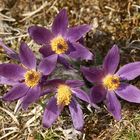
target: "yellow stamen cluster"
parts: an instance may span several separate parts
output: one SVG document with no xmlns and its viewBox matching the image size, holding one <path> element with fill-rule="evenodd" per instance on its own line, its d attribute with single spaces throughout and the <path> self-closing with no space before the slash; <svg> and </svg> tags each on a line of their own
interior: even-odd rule
<svg viewBox="0 0 140 140">
<path fill-rule="evenodd" d="M 65 105 L 63 106 L 68 105 L 69 105 L 71 101 L 72 95 L 72 93 L 69 86 L 65 85 L 59 85 L 57 91 L 57 104 L 60 105 Z"/>
<path fill-rule="evenodd" d="M 51 45 L 51 49 L 57 54 L 61 54 L 66 52 L 68 49 L 68 44 L 67 43 L 62 36 L 59 36 L 55 37 L 55 38 L 51 40 L 50 45 Z"/>
<path fill-rule="evenodd" d="M 112 75 L 107 75 L 103 80 L 103 85 L 109 90 L 114 90 L 118 89 L 118 88 L 120 85 L 120 78 L 118 76 Z"/>
<path fill-rule="evenodd" d="M 24 76 L 25 80 L 25 84 L 29 87 L 33 87 L 37 85 L 39 83 L 41 75 L 40 72 L 38 72 L 34 70 L 30 70 L 26 72 Z"/>
</svg>

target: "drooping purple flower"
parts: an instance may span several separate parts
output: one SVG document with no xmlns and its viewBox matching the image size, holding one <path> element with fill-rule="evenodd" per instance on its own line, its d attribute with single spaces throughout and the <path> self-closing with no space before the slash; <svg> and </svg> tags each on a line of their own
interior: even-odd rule
<svg viewBox="0 0 140 140">
<path fill-rule="evenodd" d="M 132 80 L 138 76 L 140 75 L 140 62 L 135 62 L 127 64 L 122 67 L 115 73 L 115 72 L 117 69 L 119 63 L 120 55 L 118 47 L 115 44 L 108 53 L 104 60 L 102 69 L 84 67 L 81 69 L 83 73 L 87 80 L 93 83 L 97 83 L 95 84 L 97 85 L 92 88 L 91 89 L 91 96 L 92 100 L 94 103 L 98 103 L 104 100 L 106 104 L 108 111 L 112 113 L 116 120 L 120 120 L 121 118 L 121 106 L 119 101 L 117 98 L 117 96 L 129 102 L 138 103 L 140 103 L 140 90 L 134 86 L 124 82 L 127 81 Z"/>
<path fill-rule="evenodd" d="M 17 53 L 13 50 L 8 47 L 3 43 L 2 39 L 0 39 L 0 47 L 2 47 L 8 56 L 11 58 L 19 61 L 19 57 Z"/>
<path fill-rule="evenodd" d="M 91 60 L 93 56 L 92 53 L 81 44 L 78 42 L 77 41 L 85 34 L 89 31 L 91 27 L 88 25 L 82 25 L 68 28 L 68 20 L 67 13 L 65 9 L 64 9 L 60 11 L 60 12 L 56 17 L 52 25 L 52 27 L 51 31 L 43 27 L 37 26 L 31 26 L 28 31 L 32 39 L 37 43 L 43 46 L 43 47 L 40 48 L 40 53 L 45 57 L 52 55 L 55 57 L 57 56 L 58 57 L 58 61 L 66 66 L 68 65 L 68 63 L 65 59 L 65 57 L 66 55 L 74 59 L 89 60 Z"/>
<path fill-rule="evenodd" d="M 26 109 L 29 105 L 30 104 L 36 101 L 40 96 L 42 91 L 41 90 L 42 84 L 41 86 L 41 81 L 43 76 L 47 77 L 54 69 L 55 68 L 53 64 L 56 62 L 57 57 L 50 56 L 46 58 L 45 58 L 40 62 L 38 66 L 37 65 L 36 59 L 33 53 L 25 43 L 21 43 L 19 54 L 19 56 L 18 54 L 21 64 L 22 65 L 12 64 L 8 63 L 0 64 L 0 84 L 6 84 L 11 85 L 13 86 L 11 90 L 3 96 L 3 100 L 10 101 L 16 100 L 19 99 L 22 101 L 21 106 L 22 104 L 22 108 Z"/>
<path fill-rule="evenodd" d="M 48 128 L 49 127 L 53 124 L 58 117 L 65 106 L 68 106 L 69 108 L 73 123 L 75 129 L 80 130 L 83 128 L 84 121 L 83 117 L 83 113 L 80 106 L 77 101 L 76 98 L 77 97 L 82 100 L 88 103 L 92 103 L 90 101 L 89 95 L 86 93 L 81 89 L 80 88 L 83 84 L 84 83 L 78 80 L 65 80 L 67 81 L 59 80 L 50 80 L 49 83 L 53 88 L 48 91 L 48 87 L 47 90 L 43 92 L 50 93 L 54 92 L 53 93 L 55 94 L 50 100 L 48 103 L 44 112 L 43 119 L 43 126 Z M 95 107 L 97 106 L 95 104 L 91 104 Z"/>
</svg>

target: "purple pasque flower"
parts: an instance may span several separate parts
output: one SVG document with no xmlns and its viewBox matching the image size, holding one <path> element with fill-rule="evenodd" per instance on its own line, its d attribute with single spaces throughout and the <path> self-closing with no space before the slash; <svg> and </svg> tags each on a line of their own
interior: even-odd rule
<svg viewBox="0 0 140 140">
<path fill-rule="evenodd" d="M 23 102 L 21 104 L 23 109 L 26 109 L 29 105 L 30 104 L 36 101 L 40 96 L 42 91 L 41 90 L 41 81 L 43 77 L 48 75 L 53 71 L 55 67 L 52 64 L 56 61 L 56 57 L 50 56 L 46 58 L 45 58 L 40 62 L 38 66 L 37 65 L 36 59 L 33 53 L 25 43 L 21 43 L 19 54 L 20 55 L 18 55 L 20 59 L 21 65 L 13 64 L 8 63 L 0 64 L 0 84 L 6 84 L 11 85 L 13 86 L 11 90 L 3 96 L 3 100 L 10 101 L 11 101 L 19 99 Z"/>
<path fill-rule="evenodd" d="M 88 25 L 82 25 L 68 28 L 68 20 L 67 13 L 65 9 L 62 9 L 58 15 L 56 17 L 52 25 L 52 27 L 51 31 L 43 27 L 37 26 L 33 26 L 29 27 L 29 31 L 28 29 L 29 34 L 34 41 L 38 44 L 42 45 L 44 46 L 39 49 L 40 53 L 45 57 L 49 56 L 53 54 L 55 58 L 57 55 L 58 61 L 58 62 L 63 63 L 61 64 L 67 65 L 67 63 L 66 58 L 65 60 L 66 55 L 74 59 L 80 59 L 91 60 L 93 56 L 92 53 L 81 44 L 78 42 L 77 41 L 85 34 L 89 31 L 91 27 Z"/>
<path fill-rule="evenodd" d="M 140 103 L 140 90 L 134 86 L 124 82 L 127 81 L 132 80 L 138 76 L 140 75 L 140 62 L 135 62 L 127 64 L 123 66 L 115 73 L 116 70 L 118 66 L 120 57 L 119 49 L 115 44 L 108 53 L 104 60 L 103 64 L 102 69 L 92 68 L 88 68 L 84 67 L 83 66 L 82 71 L 87 80 L 93 83 L 97 83 L 96 84 L 92 89 L 91 87 L 91 96 L 92 100 L 94 103 L 98 103 L 104 100 L 106 100 L 105 101 L 108 111 L 112 113 L 116 120 L 120 120 L 121 118 L 121 106 L 119 101 L 117 98 L 117 96 L 129 102 L 138 103 Z"/>
<path fill-rule="evenodd" d="M 50 87 L 50 91 L 48 91 L 49 87 L 45 92 L 44 90 L 44 94 L 47 93 L 51 93 L 53 92 L 55 94 L 49 101 L 44 112 L 43 119 L 43 126 L 48 128 L 49 127 L 53 124 L 58 117 L 65 106 L 68 106 L 69 108 L 73 123 L 75 129 L 80 130 L 83 128 L 84 121 L 83 117 L 83 113 L 79 104 L 76 99 L 76 97 L 77 97 L 82 100 L 86 102 L 90 103 L 90 100 L 88 94 L 84 92 L 84 91 L 80 89 L 83 84 L 84 83 L 78 80 L 65 80 L 67 81 L 59 80 L 51 80 L 47 82 L 51 85 L 52 89 Z M 93 104 L 92 104 L 93 106 L 95 105 Z"/>
</svg>

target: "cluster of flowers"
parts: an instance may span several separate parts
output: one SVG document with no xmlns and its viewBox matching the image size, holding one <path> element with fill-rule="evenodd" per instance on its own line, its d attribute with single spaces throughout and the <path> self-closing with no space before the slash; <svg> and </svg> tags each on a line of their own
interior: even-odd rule
<svg viewBox="0 0 140 140">
<path fill-rule="evenodd" d="M 121 120 L 121 106 L 117 96 L 127 101 L 136 103 L 140 103 L 140 90 L 134 86 L 127 83 L 126 82 L 135 78 L 140 75 L 140 62 L 130 63 L 122 67 L 116 72 L 119 62 L 120 57 L 119 48 L 115 45 L 111 48 L 105 58 L 101 67 L 89 67 L 81 66 L 80 71 L 86 79 L 94 85 L 87 94 L 81 87 L 84 86 L 84 82 L 80 80 L 76 80 L 48 79 L 48 77 L 55 69 L 58 62 L 68 69 L 72 67 L 67 60 L 68 57 L 74 60 L 92 60 L 94 55 L 87 49 L 83 45 L 81 42 L 81 38 L 92 28 L 88 25 L 82 25 L 74 27 L 68 28 L 68 21 L 67 14 L 64 8 L 56 17 L 52 25 L 51 31 L 43 27 L 37 26 L 31 26 L 28 31 L 30 36 L 35 42 L 41 46 L 39 50 L 43 57 L 39 64 L 34 54 L 31 50 L 26 43 L 22 42 L 19 49 L 19 54 L 9 48 L 0 40 L 0 44 L 8 55 L 9 57 L 18 61 L 20 65 L 7 63 L 0 64 L 0 84 L 5 84 L 13 86 L 11 90 L 2 97 L 3 100 L 8 101 L 20 100 L 22 109 L 27 109 L 30 104 L 35 102 L 41 97 L 47 94 L 52 94 L 49 100 L 46 104 L 46 106 L 43 117 L 43 127 L 50 127 L 58 117 L 65 106 L 69 107 L 70 112 L 75 129 L 80 130 L 82 129 L 84 122 L 82 109 L 81 109 L 80 105 L 76 99 L 78 98 L 90 104 L 95 108 L 99 107 L 95 104 L 102 102 L 106 105 L 109 112 L 113 115 L 116 120 Z"/>
</svg>

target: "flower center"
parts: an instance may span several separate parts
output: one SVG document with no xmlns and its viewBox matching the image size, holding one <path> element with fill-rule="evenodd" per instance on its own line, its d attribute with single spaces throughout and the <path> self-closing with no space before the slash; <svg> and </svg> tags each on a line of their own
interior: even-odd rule
<svg viewBox="0 0 140 140">
<path fill-rule="evenodd" d="M 68 49 L 68 44 L 67 43 L 62 36 L 59 36 L 55 37 L 53 40 L 52 38 L 50 45 L 51 43 L 51 48 L 56 54 L 60 54 L 65 53 Z"/>
<path fill-rule="evenodd" d="M 29 87 L 33 87 L 37 85 L 39 82 L 41 76 L 40 72 L 34 71 L 35 70 L 30 70 L 26 72 L 24 76 L 25 80 L 25 84 Z"/>
<path fill-rule="evenodd" d="M 109 90 L 114 90 L 118 89 L 118 88 L 120 85 L 120 78 L 118 76 L 112 75 L 107 75 L 103 80 L 103 85 Z"/>
<path fill-rule="evenodd" d="M 58 105 L 62 105 L 62 103 L 65 107 L 65 105 L 69 105 L 72 97 L 72 93 L 69 86 L 65 85 L 59 85 L 57 91 L 57 103 Z"/>
</svg>

